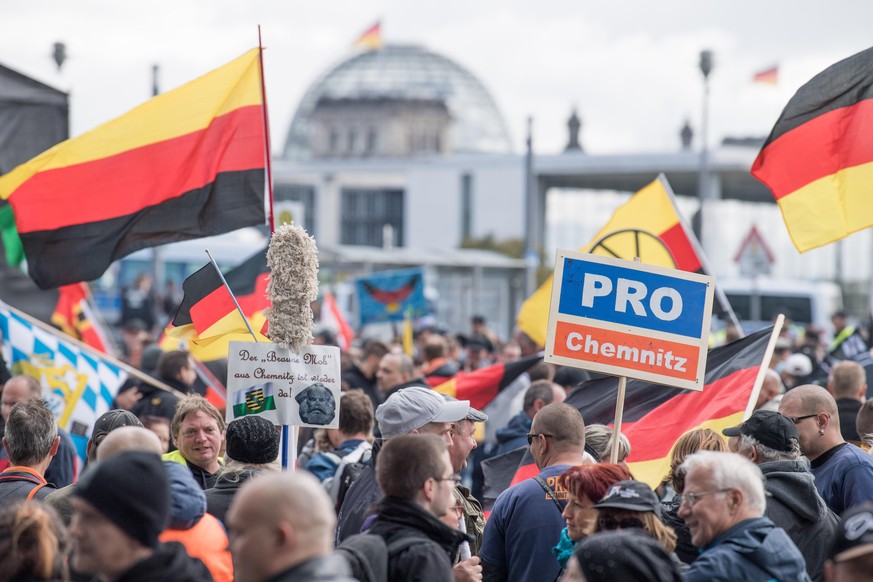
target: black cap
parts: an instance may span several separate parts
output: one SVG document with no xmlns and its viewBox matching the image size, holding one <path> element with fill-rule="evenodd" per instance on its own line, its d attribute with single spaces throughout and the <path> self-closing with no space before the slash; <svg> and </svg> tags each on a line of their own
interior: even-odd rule
<svg viewBox="0 0 873 582">
<path fill-rule="evenodd" d="M 661 507 L 659 499 L 652 489 L 647 484 L 633 480 L 618 481 L 609 488 L 604 496 L 594 507 L 598 509 L 609 508 L 623 509 L 631 511 L 644 512 L 651 511 L 660 516 Z"/>
<path fill-rule="evenodd" d="M 614 582 L 628 580 L 644 580 L 652 582 L 681 582 L 683 578 L 681 571 L 665 549 L 651 536 L 640 530 L 625 529 L 613 531 L 601 532 L 583 539 L 576 546 L 574 554 L 578 561 L 586 580 L 593 582 Z"/>
<path fill-rule="evenodd" d="M 789 452 L 793 449 L 790 439 L 799 439 L 795 424 L 789 419 L 775 411 L 756 411 L 741 425 L 724 429 L 721 434 L 730 437 L 745 435 L 750 436 L 762 444 L 776 451 Z"/>
<path fill-rule="evenodd" d="M 122 530 L 127 535 L 147 547 L 156 548 L 158 544 L 158 537 L 167 524 L 170 504 L 170 488 L 167 473 L 160 456 L 154 453 L 134 451 L 122 453 L 89 466 L 73 488 L 73 494 L 85 500 Z"/>
<path fill-rule="evenodd" d="M 831 553 L 831 559 L 837 562 L 843 562 L 866 554 L 873 553 L 873 503 L 866 502 L 847 511 L 842 515 L 836 538 Z"/>
</svg>

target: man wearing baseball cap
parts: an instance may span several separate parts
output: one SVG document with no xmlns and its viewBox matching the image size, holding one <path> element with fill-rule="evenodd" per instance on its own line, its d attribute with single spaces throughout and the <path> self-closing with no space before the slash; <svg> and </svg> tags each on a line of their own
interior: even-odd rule
<svg viewBox="0 0 873 582">
<path fill-rule="evenodd" d="M 470 410 L 470 401 L 448 401 L 430 388 L 422 385 L 406 387 L 392 394 L 376 409 L 376 418 L 382 437 L 374 444 L 371 464 L 363 470 L 348 491 L 339 510 L 336 532 L 337 545 L 350 536 L 360 532 L 365 520 L 372 512 L 372 505 L 383 496 L 375 477 L 375 470 L 382 441 L 404 434 L 426 433 L 439 435 L 451 448 L 454 423 L 466 418 Z"/>
<path fill-rule="evenodd" d="M 826 579 L 833 582 L 859 582 L 869 580 L 870 574 L 873 570 L 873 503 L 865 502 L 843 514 L 837 536 L 830 553 L 830 558 L 825 565 Z"/>
<path fill-rule="evenodd" d="M 723 434 L 731 438 L 735 450 L 757 464 L 766 478 L 765 488 L 768 494 L 765 515 L 785 531 L 804 556 L 808 574 L 812 580 L 824 580 L 824 565 L 828 549 L 837 534 L 838 518 L 828 507 L 815 488 L 813 475 L 801 459 L 797 429 L 792 421 L 778 413 L 767 411 L 757 411 L 739 426 L 724 429 Z"/>
</svg>

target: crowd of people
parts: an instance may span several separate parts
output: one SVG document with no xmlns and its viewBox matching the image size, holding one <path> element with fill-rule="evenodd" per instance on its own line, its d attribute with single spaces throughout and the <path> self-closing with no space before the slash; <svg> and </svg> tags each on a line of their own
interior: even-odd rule
<svg viewBox="0 0 873 582">
<path fill-rule="evenodd" d="M 279 464 L 280 432 L 270 421 L 252 414 L 231 421 L 196 389 L 195 363 L 187 352 L 161 352 L 150 345 L 137 351 L 142 368 L 185 395 L 179 396 L 134 380 L 121 389 L 112 408 L 94 422 L 81 465 L 74 445 L 44 401 L 39 380 L 21 375 L 1 377 L 2 456 L 0 461 L 0 580 L 202 581 L 241 582 L 392 580 L 430 581 L 817 580 L 862 581 L 873 573 L 873 459 L 867 449 L 873 434 L 873 405 L 867 399 L 866 371 L 856 359 L 814 362 L 828 372 L 821 382 L 798 383 L 796 373 L 812 374 L 812 359 L 798 346 L 776 351 L 750 418 L 719 433 L 703 427 L 686 433 L 672 446 L 669 472 L 660 484 L 639 482 L 626 462 L 633 444 L 606 426 L 585 423 L 585 411 L 563 402 L 587 375 L 539 362 L 508 386 L 483 410 L 432 390 L 433 381 L 497 362 L 509 363 L 539 350 L 527 337 L 503 345 L 478 317 L 472 332 L 459 341 L 433 328 L 418 335 L 416 353 L 410 357 L 396 345 L 370 340 L 344 354 L 338 429 L 300 430 L 296 470 L 282 471 Z M 517 452 L 529 455 L 535 467 L 490 501 L 483 496 L 482 459 Z M 615 442 L 619 458 L 608 463 Z M 330 334 L 319 334 L 317 341 L 331 342 Z"/>
</svg>

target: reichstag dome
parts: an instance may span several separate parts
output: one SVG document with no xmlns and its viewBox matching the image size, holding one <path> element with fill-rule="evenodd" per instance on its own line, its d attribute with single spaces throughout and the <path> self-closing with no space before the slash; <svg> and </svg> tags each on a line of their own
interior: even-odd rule
<svg viewBox="0 0 873 582">
<path fill-rule="evenodd" d="M 402 157 L 427 154 L 474 153 L 511 153 L 511 144 L 506 125 L 491 95 L 475 76 L 453 61 L 415 45 L 386 45 L 379 49 L 358 53 L 332 68 L 306 91 L 291 123 L 284 149 L 284 159 L 297 160 L 335 158 Z"/>
</svg>

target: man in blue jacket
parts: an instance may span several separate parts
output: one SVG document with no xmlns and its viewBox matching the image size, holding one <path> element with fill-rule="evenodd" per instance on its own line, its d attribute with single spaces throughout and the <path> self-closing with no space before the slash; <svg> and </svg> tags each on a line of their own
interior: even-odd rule
<svg viewBox="0 0 873 582">
<path fill-rule="evenodd" d="M 774 525 L 771 520 L 763 516 L 766 504 L 763 474 L 754 463 L 738 454 L 703 451 L 688 457 L 682 466 L 686 470 L 685 487 L 679 515 L 689 527 L 692 543 L 701 550 L 701 555 L 691 566 L 686 575 L 686 582 L 713 582 L 742 580 L 751 582 L 776 580 L 809 582 L 803 557 L 784 530 Z"/>
</svg>

